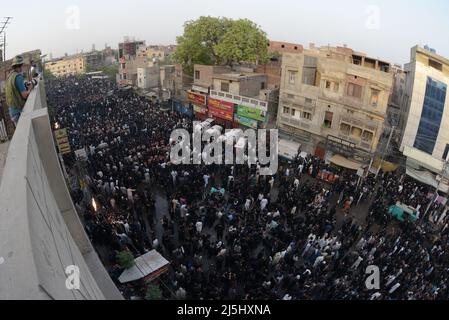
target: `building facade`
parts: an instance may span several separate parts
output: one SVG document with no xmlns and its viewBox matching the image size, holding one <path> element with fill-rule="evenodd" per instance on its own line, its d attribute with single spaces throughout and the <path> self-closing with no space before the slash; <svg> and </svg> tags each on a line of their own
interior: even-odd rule
<svg viewBox="0 0 449 320">
<path fill-rule="evenodd" d="M 303 150 L 316 154 L 324 158 L 327 152 L 331 153 L 342 153 L 348 156 L 360 153 L 363 161 L 367 161 L 376 150 L 380 138 L 383 133 L 389 98 L 393 83 L 393 77 L 389 63 L 370 58 L 345 47 L 327 47 L 317 48 L 313 44 L 310 49 L 304 49 L 302 53 L 283 53 L 282 60 L 282 71 L 279 109 L 277 122 L 282 134 L 292 136 L 302 143 Z"/>
<path fill-rule="evenodd" d="M 121 86 L 133 86 L 137 87 L 139 83 L 138 76 L 138 70 L 148 68 L 148 62 L 147 58 L 131 57 L 122 57 L 120 60 L 119 72 L 117 76 L 117 83 Z"/>
<path fill-rule="evenodd" d="M 137 87 L 141 89 L 145 89 L 158 88 L 160 83 L 160 69 L 158 66 L 155 66 L 151 67 L 137 68 Z"/>
<path fill-rule="evenodd" d="M 85 55 L 74 55 L 72 56 L 66 56 L 59 59 L 53 60 L 45 63 L 45 69 L 51 72 L 54 76 L 59 77 L 71 76 L 79 74 L 85 74 L 87 65 Z"/>
<path fill-rule="evenodd" d="M 175 88 L 175 66 L 173 65 L 166 65 L 160 67 L 160 79 L 162 90 L 167 91 L 169 92 L 170 98 L 171 100 L 171 96 L 174 94 Z"/>
<path fill-rule="evenodd" d="M 445 129 L 449 127 L 449 99 L 448 95 L 449 77 L 449 60 L 436 54 L 434 50 L 417 46 L 411 49 L 411 61 L 405 66 L 406 78 L 406 89 L 404 100 L 407 107 L 407 120 L 401 143 L 400 150 L 407 158 L 407 171 L 428 169 L 435 177 L 442 174 L 446 162 L 449 158 L 449 130 Z M 442 176 L 447 177 L 447 172 Z"/>
</svg>

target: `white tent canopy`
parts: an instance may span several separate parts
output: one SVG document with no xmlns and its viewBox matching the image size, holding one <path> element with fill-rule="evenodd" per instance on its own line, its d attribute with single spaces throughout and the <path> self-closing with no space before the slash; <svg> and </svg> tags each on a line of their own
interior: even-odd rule
<svg viewBox="0 0 449 320">
<path fill-rule="evenodd" d="M 431 186 L 436 189 L 438 187 L 438 183 L 436 175 L 426 170 L 419 170 L 412 168 L 414 167 L 409 166 L 409 162 L 407 165 L 406 174 L 412 178 L 418 181 L 427 185 Z M 448 193 L 449 191 L 449 186 L 446 184 L 442 182 L 440 185 L 439 190 L 443 192 Z"/>
<path fill-rule="evenodd" d="M 120 283 L 126 283 L 138 280 L 143 278 L 169 265 L 169 261 L 168 261 L 160 254 L 155 250 L 153 250 L 135 259 L 135 265 L 132 267 L 124 271 L 119 278 Z"/>
<path fill-rule="evenodd" d="M 279 155 L 289 160 L 293 160 L 297 156 L 301 146 L 301 144 L 290 140 L 280 139 L 279 142 Z"/>
</svg>

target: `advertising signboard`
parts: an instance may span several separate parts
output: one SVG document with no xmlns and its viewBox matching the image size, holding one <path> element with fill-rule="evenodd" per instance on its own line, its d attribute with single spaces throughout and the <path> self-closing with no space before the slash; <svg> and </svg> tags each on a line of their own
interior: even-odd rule
<svg viewBox="0 0 449 320">
<path fill-rule="evenodd" d="M 199 106 L 195 105 L 193 105 L 193 108 L 195 113 L 205 114 L 209 111 L 205 108 L 203 108 Z"/>
<path fill-rule="evenodd" d="M 240 124 L 244 126 L 249 127 L 255 129 L 259 128 L 258 127 L 258 122 L 255 120 L 247 118 L 240 116 L 237 114 L 235 114 L 235 121 Z"/>
<path fill-rule="evenodd" d="M 239 105 L 238 108 L 238 115 L 243 117 L 253 119 L 258 121 L 265 122 L 266 120 L 266 112 L 263 111 L 258 109 L 253 108 L 246 106 Z"/>
<path fill-rule="evenodd" d="M 233 121 L 234 117 L 234 104 L 227 102 L 222 101 L 215 99 L 209 98 L 209 104 L 208 102 L 209 109 L 209 113 L 211 116 L 223 119 L 230 121 Z"/>
<path fill-rule="evenodd" d="M 192 92 L 189 91 L 188 94 L 188 100 L 192 103 L 197 105 L 201 105 L 205 106 L 206 104 L 206 97 L 207 96 Z"/>
<path fill-rule="evenodd" d="M 67 131 L 67 129 L 63 128 L 65 129 L 56 130 L 54 133 L 59 151 L 62 154 L 66 154 L 71 152 L 71 148 L 69 142 Z"/>
</svg>

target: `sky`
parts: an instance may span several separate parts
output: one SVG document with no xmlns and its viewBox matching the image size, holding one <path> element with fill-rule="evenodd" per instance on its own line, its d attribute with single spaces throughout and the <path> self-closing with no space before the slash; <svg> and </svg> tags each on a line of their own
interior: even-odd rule
<svg viewBox="0 0 449 320">
<path fill-rule="evenodd" d="M 44 54 L 52 53 L 54 58 L 64 55 L 90 50 L 93 44 L 99 49 L 104 48 L 106 43 L 116 49 L 123 36 L 130 36 L 140 40 L 145 40 L 147 44 L 175 44 L 177 36 L 181 35 L 186 21 L 195 19 L 203 15 L 220 16 L 231 18 L 247 18 L 258 24 L 267 34 L 269 39 L 303 44 L 307 48 L 310 42 L 319 45 L 346 45 L 369 56 L 400 64 L 408 63 L 410 56 L 410 49 L 417 44 L 422 46 L 427 45 L 436 49 L 438 54 L 449 57 L 449 20 L 447 14 L 449 10 L 449 1 L 445 0 L 270 0 L 126 0 L 122 1 L 110 0 L 24 0 L 20 1 L 8 1 L 0 6 L 0 20 L 4 16 L 14 16 L 7 30 L 7 58 L 28 50 L 41 49 Z"/>
</svg>

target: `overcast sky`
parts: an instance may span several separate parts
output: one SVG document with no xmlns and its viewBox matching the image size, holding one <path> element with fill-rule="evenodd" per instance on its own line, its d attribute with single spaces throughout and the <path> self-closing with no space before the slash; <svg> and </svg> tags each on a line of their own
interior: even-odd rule
<svg viewBox="0 0 449 320">
<path fill-rule="evenodd" d="M 133 36 L 150 44 L 174 44 L 178 35 L 182 34 L 184 22 L 203 15 L 222 16 L 233 18 L 249 18 L 261 26 L 271 40 L 300 43 L 306 46 L 312 42 L 318 45 L 347 45 L 355 50 L 364 52 L 373 57 L 401 64 L 408 62 L 411 47 L 417 44 L 423 45 L 427 44 L 436 49 L 439 54 L 449 57 L 449 1 L 445 0 L 295 0 L 127 0 L 120 1 L 106 0 L 33 0 L 9 1 L 1 5 L 0 15 L 14 17 L 7 31 L 7 58 L 22 52 L 39 48 L 45 53 L 52 53 L 54 57 L 83 50 L 88 52 L 94 43 L 97 49 L 103 48 L 106 43 L 115 48 L 125 35 Z"/>
</svg>

